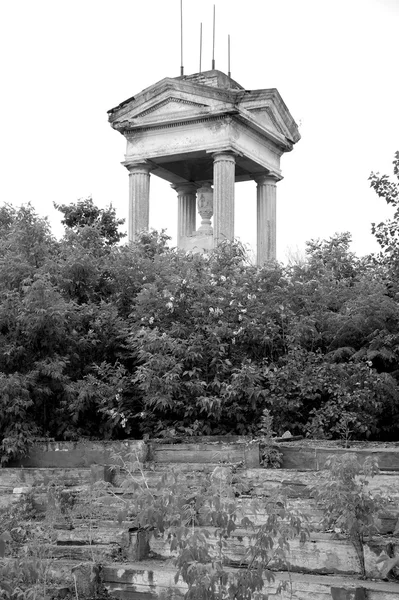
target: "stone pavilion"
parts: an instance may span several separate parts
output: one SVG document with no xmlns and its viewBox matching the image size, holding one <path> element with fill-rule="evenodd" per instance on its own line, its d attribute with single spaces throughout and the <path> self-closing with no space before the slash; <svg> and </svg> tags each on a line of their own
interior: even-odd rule
<svg viewBox="0 0 399 600">
<path fill-rule="evenodd" d="M 234 240 L 234 197 L 235 183 L 252 180 L 256 183 L 257 217 L 257 265 L 276 259 L 276 183 L 282 179 L 280 160 L 283 153 L 291 150 L 300 137 L 297 126 L 281 97 L 277 89 L 246 90 L 230 77 L 217 69 L 175 78 L 165 78 L 123 102 L 108 113 L 111 126 L 124 135 L 128 144 L 123 165 L 130 171 L 128 232 L 129 240 L 133 241 L 141 230 L 149 228 L 150 176 L 155 175 L 169 182 L 176 192 L 178 203 L 178 246 L 188 251 L 206 251 L 224 240 Z M 197 208 L 202 220 L 200 228 L 196 231 L 196 218 Z"/>
</svg>

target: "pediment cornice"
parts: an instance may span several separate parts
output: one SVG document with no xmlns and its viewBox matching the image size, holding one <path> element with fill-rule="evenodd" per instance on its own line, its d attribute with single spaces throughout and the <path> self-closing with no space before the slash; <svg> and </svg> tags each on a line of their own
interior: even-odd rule
<svg viewBox="0 0 399 600">
<path fill-rule="evenodd" d="M 158 110 L 171 103 L 175 103 L 181 105 L 191 106 L 196 108 L 200 107 L 201 108 L 207 107 L 207 105 L 202 103 L 196 102 L 182 98 L 174 97 L 170 97 L 161 101 L 154 105 L 149 107 L 141 112 L 137 113 L 134 117 L 139 118 L 144 117 Z"/>
<path fill-rule="evenodd" d="M 135 96 L 130 98 L 116 107 L 108 111 L 109 119 L 112 125 L 114 120 L 118 120 L 123 116 L 133 111 L 138 113 L 145 112 L 152 103 L 156 103 L 158 98 L 163 97 L 172 97 L 184 99 L 200 105 L 208 105 L 216 103 L 230 104 L 235 104 L 242 91 L 238 90 L 229 90 L 207 86 L 194 82 L 170 78 L 166 78 L 147 88 Z"/>
<path fill-rule="evenodd" d="M 163 127 L 181 126 L 200 119 L 219 118 L 224 115 L 233 115 L 259 134 L 273 141 L 285 150 L 289 150 L 300 138 L 298 128 L 276 88 L 255 90 L 233 89 L 220 88 L 202 84 L 195 80 L 176 78 L 165 78 L 109 111 L 109 121 L 114 128 L 124 134 L 139 130 Z"/>
</svg>

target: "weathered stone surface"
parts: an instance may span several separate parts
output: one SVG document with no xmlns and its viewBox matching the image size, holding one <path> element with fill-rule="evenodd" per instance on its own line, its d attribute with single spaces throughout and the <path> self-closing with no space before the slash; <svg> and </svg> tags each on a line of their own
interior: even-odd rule
<svg viewBox="0 0 399 600">
<path fill-rule="evenodd" d="M 342 455 L 348 453 L 353 454 L 361 463 L 369 456 L 376 458 L 378 460 L 379 468 L 384 471 L 399 471 L 399 448 L 395 447 L 387 449 L 369 448 L 351 448 L 347 449 L 343 448 L 319 447 L 302 447 L 299 445 L 294 445 L 279 443 L 278 447 L 283 456 L 282 468 L 287 469 L 295 469 L 299 471 L 309 470 L 312 471 L 318 471 L 324 468 L 326 461 L 330 455 Z"/>
<path fill-rule="evenodd" d="M 129 172 L 129 207 L 128 230 L 128 238 L 129 242 L 135 241 L 141 231 L 148 230 L 149 222 L 149 202 L 150 180 L 150 165 L 142 163 L 132 163 L 128 161 L 124 163 Z"/>
<path fill-rule="evenodd" d="M 197 186 L 191 183 L 182 184 L 173 186 L 177 193 L 178 201 L 178 215 L 177 238 L 177 243 L 178 247 L 182 247 L 182 239 L 192 234 L 196 228 L 196 200 Z"/>
<path fill-rule="evenodd" d="M 73 578 L 75 583 L 75 590 L 77 597 L 82 596 L 90 598 L 96 598 L 102 587 L 101 566 L 95 562 L 89 563 L 80 563 L 71 568 Z"/>
<path fill-rule="evenodd" d="M 122 559 L 122 554 L 119 546 L 112 544 L 107 545 L 103 544 L 94 545 L 75 545 L 70 544 L 66 545 L 52 545 L 47 547 L 48 556 L 58 561 L 63 560 L 71 561 L 72 560 L 81 562 L 84 561 L 105 563 L 103 562 L 113 562 L 113 561 Z"/>
<path fill-rule="evenodd" d="M 313 531 L 322 531 L 321 523 L 323 516 L 323 512 L 317 505 L 315 500 L 310 498 L 297 498 L 288 497 L 287 502 L 287 509 L 298 513 L 307 525 Z M 268 513 L 262 502 L 262 498 L 255 501 L 253 499 L 244 497 L 239 499 L 238 503 L 240 508 L 238 512 L 240 518 L 247 517 L 258 524 L 264 524 L 267 519 Z M 399 532 L 397 525 L 399 514 L 399 502 L 390 506 L 389 512 L 379 513 L 377 522 L 378 530 L 381 535 L 385 535 L 389 534 L 399 538 Z"/>
<path fill-rule="evenodd" d="M 122 546 L 124 536 L 127 530 L 127 526 L 122 527 L 111 524 L 107 526 L 92 526 L 88 523 L 86 526 L 82 526 L 69 530 L 60 530 L 57 534 L 57 544 L 61 545 L 70 544 L 92 544 L 97 545 L 114 543 Z"/>
<path fill-rule="evenodd" d="M 175 184 L 185 181 L 209 181 L 209 163 L 204 152 L 223 148 L 237 150 L 240 160 L 240 180 L 249 180 L 251 175 L 270 168 L 279 169 L 281 153 L 291 149 L 300 138 L 296 125 L 276 89 L 246 91 L 243 95 L 241 86 L 219 71 L 208 71 L 217 83 L 211 86 L 189 76 L 181 78 L 165 78 L 109 111 L 109 119 L 113 128 L 124 134 L 127 140 L 126 159 L 136 162 L 151 160 L 157 175 Z"/>
<path fill-rule="evenodd" d="M 331 588 L 339 588 L 353 592 L 357 589 L 363 588 L 367 590 L 367 600 L 396 600 L 399 596 L 399 584 L 391 583 L 357 580 L 349 577 L 316 576 L 291 573 L 276 572 L 275 581 L 265 585 L 264 592 L 283 600 L 332 600 Z M 130 599 L 141 597 L 137 595 L 145 593 L 154 595 L 172 588 L 183 594 L 187 588 L 180 579 L 176 585 L 174 580 L 175 570 L 171 565 L 165 564 L 161 567 L 159 562 L 152 561 L 143 563 L 113 565 L 104 567 L 104 579 L 106 586 L 115 596 Z M 276 596 L 277 588 L 282 582 L 287 582 L 287 590 Z"/>
<path fill-rule="evenodd" d="M 290 548 L 284 560 L 287 569 L 294 572 L 301 572 L 317 574 L 361 574 L 360 564 L 354 546 L 346 539 L 338 539 L 331 534 L 325 533 L 313 533 L 306 542 L 301 543 L 298 538 L 290 540 L 289 544 Z M 399 547 L 398 540 L 387 538 L 375 538 L 364 546 L 366 572 L 368 577 L 377 579 L 385 576 L 383 563 L 376 561 L 385 551 L 388 546 L 393 557 L 399 557 Z M 253 534 L 248 530 L 236 529 L 230 537 L 223 540 L 223 554 L 230 565 L 246 565 L 249 559 L 248 550 L 253 541 Z M 162 537 L 151 537 L 150 542 L 151 551 L 165 559 L 169 559 L 177 554 L 170 551 L 170 543 Z M 208 540 L 216 557 L 219 551 L 218 545 L 219 541 L 214 528 L 200 528 L 209 535 Z M 270 562 L 270 569 L 283 568 L 280 560 L 276 558 Z"/>
<path fill-rule="evenodd" d="M 168 444 L 152 444 L 152 453 L 157 462 L 143 472 L 150 489 L 157 486 L 165 474 L 172 469 L 183 477 L 188 491 L 194 493 L 204 476 L 227 477 L 233 476 L 240 490 L 237 500 L 239 507 L 239 518 L 249 516 L 258 524 L 265 523 L 268 515 L 266 503 L 275 496 L 285 495 L 288 508 L 306 516 L 312 529 L 311 539 L 302 546 L 297 539 L 292 541 L 288 558 L 293 586 L 293 596 L 281 596 L 282 600 L 304 600 L 310 598 L 318 600 L 360 600 L 363 587 L 367 592 L 367 600 L 392 600 L 399 595 L 396 585 L 351 579 L 341 574 L 361 574 L 355 550 L 346 539 L 332 539 L 331 535 L 320 531 L 321 512 L 312 496 L 312 489 L 330 477 L 327 470 L 259 469 L 259 447 L 233 441 L 211 440 L 206 443 Z M 119 571 L 127 568 L 128 574 L 125 584 L 113 574 L 107 585 L 114 588 L 114 595 L 133 600 L 154 596 L 156 590 L 166 589 L 160 584 L 167 581 L 168 567 L 174 575 L 174 569 L 168 565 L 172 559 L 168 544 L 162 539 L 143 539 L 141 545 L 136 543 L 133 515 L 121 524 L 116 521 L 117 513 L 134 492 L 121 489 L 133 477 L 142 482 L 142 474 L 138 471 L 130 476 L 122 467 L 110 472 L 108 465 L 115 463 L 114 445 L 86 446 L 86 460 L 97 459 L 88 466 L 76 467 L 16 468 L 0 469 L 0 506 L 18 498 L 21 494 L 12 494 L 14 488 L 32 488 L 34 500 L 46 505 L 46 486 L 54 483 L 65 487 L 67 494 L 74 493 L 77 501 L 68 520 L 68 527 L 58 528 L 57 521 L 49 518 L 58 539 L 57 544 L 47 548 L 54 574 L 54 580 L 72 582 L 71 566 L 96 561 L 110 564 L 117 560 L 133 561 L 141 575 L 132 581 L 129 574 L 130 565 L 116 563 Z M 370 490 L 391 500 L 386 514 L 380 516 L 382 533 L 399 533 L 397 526 L 399 510 L 399 471 L 387 470 L 370 480 Z M 381 537 L 370 540 L 365 547 L 366 568 L 369 577 L 380 578 L 387 576 L 387 563 L 377 561 L 381 557 L 398 558 L 399 537 Z M 246 562 L 246 554 L 250 539 L 250 531 L 238 530 L 227 542 L 226 553 L 233 567 Z M 127 458 L 130 451 L 132 460 L 148 456 L 146 444 L 133 443 L 117 444 L 117 455 Z M 65 449 L 61 443 L 58 448 L 52 447 L 52 462 L 55 455 L 65 456 L 71 450 L 71 459 L 82 461 L 82 456 L 77 457 L 77 448 L 73 444 Z M 98 480 L 108 479 L 115 487 L 110 501 Z M 383 464 L 393 466 L 396 452 L 384 448 Z M 158 558 L 149 568 L 147 561 L 136 562 L 145 555 Z M 254 468 L 231 468 L 230 464 L 256 464 Z M 344 449 L 327 448 L 328 454 L 348 451 Z M 212 544 L 216 550 L 214 531 L 210 530 Z M 289 576 L 276 572 L 277 580 Z M 366 455 L 357 448 L 360 458 Z M 270 593 L 274 593 L 276 588 L 270 587 Z M 43 450 L 40 460 L 49 460 L 43 456 Z M 276 562 L 274 568 L 282 568 Z M 68 564 L 69 576 L 65 575 Z"/>
<path fill-rule="evenodd" d="M 0 469 L 0 492 L 13 489 L 18 487 L 47 485 L 57 483 L 66 487 L 82 485 L 91 481 L 91 473 L 90 469 L 80 468 L 6 468 Z"/>
<path fill-rule="evenodd" d="M 130 441 L 94 442 L 50 442 L 36 445 L 31 450 L 28 456 L 20 459 L 8 465 L 10 467 L 18 467 L 63 468 L 84 467 L 89 468 L 92 464 L 105 465 L 110 465 L 117 464 L 120 460 L 119 456 L 126 458 L 130 455 L 134 456 L 137 455 L 140 460 L 145 460 L 147 450 L 145 442 L 141 440 L 128 440 Z"/>
<path fill-rule="evenodd" d="M 30 486 L 24 486 L 20 487 L 15 487 L 13 490 L 13 494 L 19 495 L 20 496 L 28 494 L 32 491 L 32 487 Z"/>
<path fill-rule="evenodd" d="M 299 471 L 284 468 L 282 469 L 246 469 L 242 474 L 242 478 L 255 493 L 261 495 L 269 495 L 272 491 L 284 489 L 289 497 L 310 497 L 312 488 L 317 488 L 321 481 L 326 481 L 329 477 L 329 472 L 325 470 L 319 471 Z M 399 500 L 399 474 L 395 472 L 382 472 L 374 477 L 369 479 L 368 489 L 373 492 L 378 493 L 389 499 L 394 501 Z"/>
<path fill-rule="evenodd" d="M 207 444 L 196 443 L 198 444 L 166 444 L 164 445 L 158 444 L 153 447 L 153 455 L 155 463 L 185 463 L 200 464 L 224 462 L 227 463 L 238 463 L 242 462 L 247 468 L 255 468 L 259 466 L 259 443 L 249 444 L 251 445 L 237 443 L 225 444 L 221 443 Z"/>
<path fill-rule="evenodd" d="M 261 265 L 268 261 L 276 261 L 276 178 L 271 177 L 266 174 L 254 178 L 257 184 L 257 264 Z"/>
<path fill-rule="evenodd" d="M 214 198 L 213 202 L 214 208 L 214 215 L 213 234 L 215 248 L 221 241 L 234 239 L 234 207 L 235 161 L 235 157 L 232 153 L 222 152 L 213 154 L 214 162 L 214 174 L 213 178 L 214 188 Z"/>
</svg>

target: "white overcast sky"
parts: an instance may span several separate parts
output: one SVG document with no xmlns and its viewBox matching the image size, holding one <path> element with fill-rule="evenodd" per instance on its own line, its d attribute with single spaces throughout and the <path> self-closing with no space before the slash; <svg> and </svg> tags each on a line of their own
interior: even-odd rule
<svg viewBox="0 0 399 600">
<path fill-rule="evenodd" d="M 227 72 L 227 34 L 231 34 L 231 76 L 247 89 L 277 87 L 300 129 L 302 140 L 282 159 L 283 181 L 278 184 L 278 257 L 281 261 L 311 238 L 326 238 L 338 231 L 351 231 L 354 251 L 361 255 L 378 249 L 370 232 L 370 223 L 386 218 L 391 212 L 369 187 L 367 179 L 371 170 L 391 173 L 394 152 L 399 149 L 399 0 L 216 0 L 216 68 Z M 69 203 L 90 195 L 99 206 L 114 205 L 119 217 L 127 217 L 128 197 L 128 173 L 121 165 L 125 150 L 124 138 L 107 124 L 107 110 L 163 78 L 180 75 L 180 0 L 1 0 L 0 5 L 0 40 L 1 68 L 0 201 L 18 205 L 30 201 L 41 215 L 49 215 L 55 235 L 61 235 L 60 217 L 51 203 Z M 199 71 L 199 26 L 203 22 L 203 70 L 211 69 L 212 0 L 184 0 L 184 59 L 185 75 Z M 176 234 L 177 208 L 176 196 L 167 183 L 152 176 L 150 226 Z M 245 243 L 255 245 L 255 183 L 236 184 L 236 235 Z"/>
</svg>

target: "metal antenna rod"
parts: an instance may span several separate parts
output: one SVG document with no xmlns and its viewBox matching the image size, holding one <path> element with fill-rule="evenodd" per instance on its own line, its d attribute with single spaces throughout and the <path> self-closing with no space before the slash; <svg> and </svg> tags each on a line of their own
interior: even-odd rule
<svg viewBox="0 0 399 600">
<path fill-rule="evenodd" d="M 180 6 L 181 26 L 181 61 L 180 72 L 180 76 L 183 76 L 184 74 L 183 59 L 183 13 L 182 0 L 180 0 Z"/>
<path fill-rule="evenodd" d="M 231 77 L 230 62 L 230 34 L 228 34 L 228 77 Z"/>
<path fill-rule="evenodd" d="M 201 21 L 200 28 L 200 50 L 199 67 L 199 73 L 203 72 L 202 71 L 202 23 Z"/>
<path fill-rule="evenodd" d="M 213 43 L 212 62 L 212 70 L 216 69 L 215 68 L 215 4 L 213 7 Z"/>
</svg>

